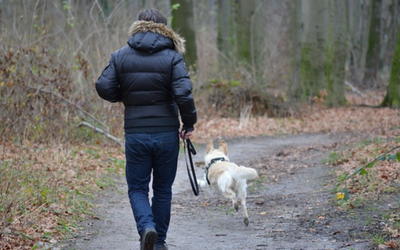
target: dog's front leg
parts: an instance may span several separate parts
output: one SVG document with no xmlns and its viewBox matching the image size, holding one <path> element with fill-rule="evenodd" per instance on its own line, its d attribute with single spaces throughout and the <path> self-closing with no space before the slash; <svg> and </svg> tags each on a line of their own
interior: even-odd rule
<svg viewBox="0 0 400 250">
<path fill-rule="evenodd" d="M 201 180 L 197 179 L 197 182 L 200 187 L 202 187 L 206 186 L 206 182 L 203 180 Z"/>
</svg>

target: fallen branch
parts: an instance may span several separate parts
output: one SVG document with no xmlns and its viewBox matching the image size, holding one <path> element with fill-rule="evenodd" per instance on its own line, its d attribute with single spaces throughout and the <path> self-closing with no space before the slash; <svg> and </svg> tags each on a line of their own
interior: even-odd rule
<svg viewBox="0 0 400 250">
<path fill-rule="evenodd" d="M 0 235 L 10 235 L 19 236 L 23 236 L 23 237 L 33 241 L 35 240 L 34 238 L 22 232 L 10 232 L 0 231 Z"/>
<path fill-rule="evenodd" d="M 354 92 L 358 94 L 363 97 L 364 97 L 364 94 L 350 83 L 351 82 L 345 81 L 345 85 L 349 86 L 353 92 Z"/>
<path fill-rule="evenodd" d="M 98 128 L 91 124 L 86 122 L 81 122 L 79 125 L 79 127 L 84 126 L 88 127 L 104 135 L 108 138 L 115 142 L 120 146 L 123 147 L 124 145 L 124 143 L 119 139 L 106 132 L 99 128 Z"/>
</svg>

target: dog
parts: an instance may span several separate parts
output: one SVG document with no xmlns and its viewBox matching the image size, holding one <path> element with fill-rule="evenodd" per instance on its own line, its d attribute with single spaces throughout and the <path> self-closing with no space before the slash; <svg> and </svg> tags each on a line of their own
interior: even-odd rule
<svg viewBox="0 0 400 250">
<path fill-rule="evenodd" d="M 246 204 L 247 190 L 247 180 L 259 178 L 256 170 L 252 168 L 237 165 L 234 163 L 229 161 L 228 154 L 228 144 L 224 141 L 220 141 L 219 148 L 215 150 L 212 140 L 208 142 L 204 160 L 205 165 L 204 180 L 197 180 L 200 187 L 209 187 L 213 190 L 219 191 L 226 199 L 231 199 L 234 208 L 237 212 L 239 209 L 238 198 L 241 204 L 243 221 L 246 226 L 248 226 L 249 222 Z"/>
</svg>

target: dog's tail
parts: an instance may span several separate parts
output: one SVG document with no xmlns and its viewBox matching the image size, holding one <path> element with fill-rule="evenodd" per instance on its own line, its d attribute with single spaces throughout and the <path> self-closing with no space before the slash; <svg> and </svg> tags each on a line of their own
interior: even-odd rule
<svg viewBox="0 0 400 250">
<path fill-rule="evenodd" d="M 238 168 L 237 169 L 236 174 L 239 179 L 243 179 L 250 180 L 258 178 L 258 174 L 256 170 L 252 168 L 241 166 Z"/>
</svg>

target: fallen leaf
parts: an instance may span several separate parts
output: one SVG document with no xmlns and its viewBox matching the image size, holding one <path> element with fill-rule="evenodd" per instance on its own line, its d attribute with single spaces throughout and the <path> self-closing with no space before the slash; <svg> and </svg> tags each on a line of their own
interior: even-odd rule
<svg viewBox="0 0 400 250">
<path fill-rule="evenodd" d="M 387 246 L 393 249 L 398 249 L 398 245 L 393 241 L 392 240 L 388 242 L 387 241 L 386 246 Z"/>
<path fill-rule="evenodd" d="M 344 199 L 345 195 L 345 193 L 341 192 L 337 193 L 336 194 L 336 199 L 339 200 Z"/>
</svg>

